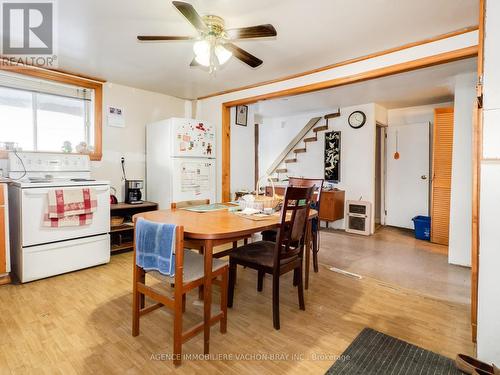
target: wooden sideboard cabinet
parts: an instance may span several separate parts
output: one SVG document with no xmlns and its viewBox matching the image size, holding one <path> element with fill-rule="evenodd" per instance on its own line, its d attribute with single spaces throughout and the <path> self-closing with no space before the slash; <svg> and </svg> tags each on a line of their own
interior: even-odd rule
<svg viewBox="0 0 500 375">
<path fill-rule="evenodd" d="M 344 219 L 345 195 L 345 191 L 337 189 L 327 191 L 323 190 L 321 194 L 319 217 L 321 220 L 326 222 L 326 226 L 328 227 L 328 223 L 338 220 Z M 275 187 L 275 193 L 279 195 L 284 195 L 285 187 Z M 266 186 L 266 196 L 272 196 L 272 191 L 273 191 L 271 186 Z"/>
<path fill-rule="evenodd" d="M 334 189 L 336 190 L 324 191 L 321 194 L 320 208 L 319 215 L 320 220 L 325 221 L 328 228 L 328 222 L 344 219 L 345 195 L 345 191 Z"/>
</svg>

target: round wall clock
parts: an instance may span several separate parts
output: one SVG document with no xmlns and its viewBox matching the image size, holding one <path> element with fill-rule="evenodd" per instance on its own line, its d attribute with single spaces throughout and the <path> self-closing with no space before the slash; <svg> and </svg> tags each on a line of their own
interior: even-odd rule
<svg viewBox="0 0 500 375">
<path fill-rule="evenodd" d="M 361 128 L 366 122 L 366 116 L 364 112 L 360 111 L 356 111 L 352 113 L 351 113 L 348 119 L 349 124 L 352 128 L 357 129 Z"/>
</svg>

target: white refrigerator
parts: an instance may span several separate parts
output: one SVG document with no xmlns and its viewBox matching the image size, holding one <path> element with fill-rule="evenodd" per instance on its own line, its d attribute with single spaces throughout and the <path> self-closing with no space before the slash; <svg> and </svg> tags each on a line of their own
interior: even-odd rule
<svg viewBox="0 0 500 375">
<path fill-rule="evenodd" d="M 216 201 L 216 139 L 215 128 L 210 124 L 199 120 L 180 118 L 173 118 L 146 125 L 146 200 L 157 202 L 160 209 L 170 208 L 170 203 L 188 200 L 194 200 L 209 199 L 212 204 Z"/>
</svg>

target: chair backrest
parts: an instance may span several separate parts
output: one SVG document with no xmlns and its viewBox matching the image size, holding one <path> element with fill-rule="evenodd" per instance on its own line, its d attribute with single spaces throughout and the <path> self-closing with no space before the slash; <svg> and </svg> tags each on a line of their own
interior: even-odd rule
<svg viewBox="0 0 500 375">
<path fill-rule="evenodd" d="M 310 187 L 314 186 L 317 193 L 313 195 L 313 200 L 317 202 L 317 207 L 319 207 L 319 205 L 324 179 L 313 179 L 305 178 L 289 177 L 288 182 L 289 180 L 289 186 L 302 187 Z"/>
<path fill-rule="evenodd" d="M 184 227 L 179 225 L 176 229 L 176 233 L 175 256 L 175 275 L 174 277 L 175 281 L 174 285 L 182 288 L 183 282 L 184 256 Z"/>
<path fill-rule="evenodd" d="M 183 279 L 184 257 L 184 226 L 176 226 L 175 231 L 174 258 L 175 260 L 175 273 L 174 277 L 176 286 L 177 285 L 183 286 Z M 137 234 L 137 220 L 134 220 L 134 226 L 135 224 L 134 233 L 134 240 L 133 255 L 135 267 L 142 268 L 137 264 L 136 255 L 136 250 L 138 237 Z"/>
<path fill-rule="evenodd" d="M 285 261 L 289 261 L 292 257 L 302 257 L 308 219 L 314 190 L 314 186 L 308 187 L 300 187 L 290 186 L 286 188 L 281 215 L 281 221 L 277 236 L 274 258 L 274 267 L 277 268 Z"/>
<path fill-rule="evenodd" d="M 171 209 L 180 209 L 185 208 L 202 205 L 209 204 L 210 204 L 210 200 L 209 199 L 205 199 L 203 200 L 193 200 L 176 202 L 172 202 L 171 205 Z"/>
</svg>

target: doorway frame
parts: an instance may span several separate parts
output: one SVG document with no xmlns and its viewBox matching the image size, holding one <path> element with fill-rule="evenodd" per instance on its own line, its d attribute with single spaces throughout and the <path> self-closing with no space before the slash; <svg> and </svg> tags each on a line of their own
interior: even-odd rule
<svg viewBox="0 0 500 375">
<path fill-rule="evenodd" d="M 471 308 L 472 342 L 477 343 L 478 303 L 479 260 L 480 240 L 479 232 L 481 227 L 479 221 L 480 213 L 481 162 L 483 159 L 483 152 L 482 148 L 483 140 L 483 133 L 482 129 L 483 119 L 483 111 L 482 107 L 483 97 L 484 52 L 485 36 L 485 22 L 486 0 L 479 0 L 479 19 L 478 28 L 479 32 L 477 76 L 478 80 L 477 90 L 476 94 L 477 98 L 474 108 L 473 131 L 473 143 L 472 162 L 473 166 L 472 185 L 472 235 L 471 258 Z"/>
<path fill-rule="evenodd" d="M 338 87 L 407 72 L 479 56 L 479 46 L 473 46 L 464 48 L 418 59 L 353 75 L 296 87 L 292 88 L 249 97 L 234 100 L 222 103 L 221 107 L 222 117 L 222 143 L 221 150 L 222 168 L 221 172 L 222 182 L 221 196 L 223 202 L 231 201 L 230 186 L 230 154 L 231 132 L 230 114 L 231 108 L 240 105 L 250 105 L 265 100 L 287 97 Z M 457 32 L 457 35 L 462 34 L 471 30 Z M 373 56 L 366 56 L 367 60 Z M 425 41 L 420 44 L 429 43 Z"/>
<path fill-rule="evenodd" d="M 380 150 L 377 150 L 377 145 L 375 145 L 375 153 L 379 152 L 380 162 L 380 181 L 380 197 L 377 198 L 380 199 L 380 225 L 385 227 L 386 223 L 386 217 L 387 213 L 386 206 L 386 197 L 387 175 L 387 131 L 388 125 L 376 121 L 376 131 L 380 131 L 381 135 L 380 144 Z M 376 192 L 376 187 L 375 190 L 375 199 L 377 199 Z M 375 163 L 378 157 L 375 154 Z M 374 203 L 374 207 L 376 207 L 376 200 Z M 377 182 L 375 180 L 375 185 Z"/>
<path fill-rule="evenodd" d="M 479 235 L 480 225 L 479 221 L 480 205 L 480 180 L 482 153 L 482 120 L 483 116 L 482 105 L 482 88 L 484 65 L 485 12 L 486 0 L 478 0 L 479 18 L 477 28 L 479 32 L 478 45 L 444 53 L 353 75 L 278 91 L 243 98 L 222 103 L 221 107 L 222 115 L 222 144 L 221 148 L 222 170 L 222 202 L 230 201 L 230 145 L 231 141 L 230 122 L 230 111 L 232 107 L 239 105 L 247 105 L 257 103 L 258 101 L 298 95 L 375 79 L 474 57 L 478 58 L 478 70 L 477 109 L 477 113 L 473 122 L 473 146 L 472 161 L 473 165 L 472 224 L 472 230 L 471 309 L 472 342 L 477 342 L 477 318 L 478 296 L 479 260 Z M 219 95 L 281 81 L 356 62 L 434 41 L 469 32 L 471 28 L 449 33 L 442 36 L 410 44 L 390 50 L 350 60 L 343 63 L 334 64 L 319 70 L 307 72 L 293 76 L 211 95 L 205 98 Z"/>
</svg>

